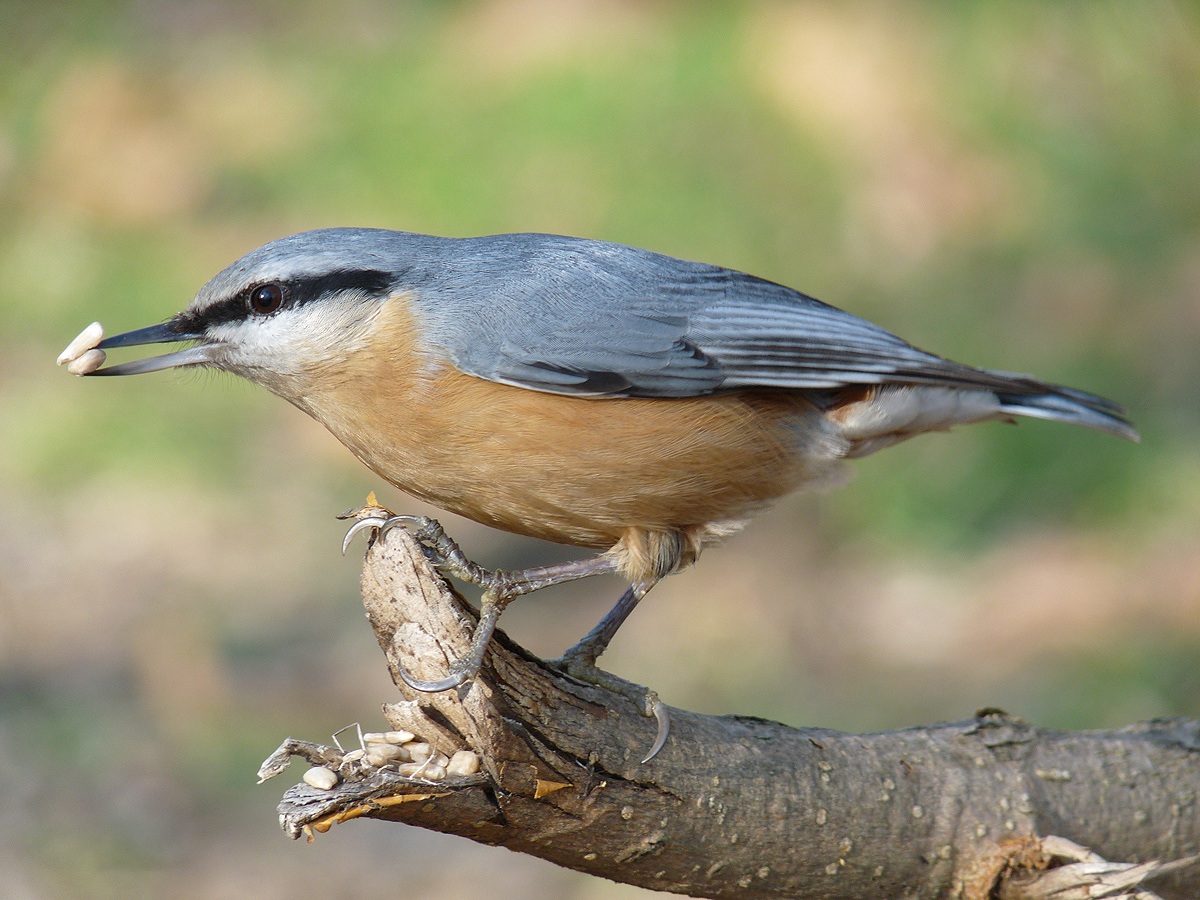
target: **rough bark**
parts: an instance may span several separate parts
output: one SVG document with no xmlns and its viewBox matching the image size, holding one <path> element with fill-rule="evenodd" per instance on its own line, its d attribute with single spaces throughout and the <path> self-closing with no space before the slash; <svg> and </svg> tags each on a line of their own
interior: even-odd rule
<svg viewBox="0 0 1200 900">
<path fill-rule="evenodd" d="M 1068 733 L 1040 729 L 995 711 L 965 721 L 859 736 L 735 716 L 712 717 L 671 709 L 671 734 L 661 754 L 641 764 L 655 727 L 625 696 L 562 675 L 497 632 L 479 678 L 455 691 L 415 695 L 397 675 L 398 664 L 423 680 L 443 676 L 448 662 L 466 651 L 474 621 L 472 611 L 432 568 L 413 540 L 398 528 L 369 547 L 361 580 L 365 607 L 403 700 L 383 707 L 394 728 L 412 731 L 447 754 L 466 747 L 480 754 L 480 774 L 434 782 L 343 760 L 340 751 L 289 740 L 263 768 L 264 778 L 280 770 L 291 753 L 338 770 L 343 781 L 330 792 L 299 784 L 285 793 L 280 824 L 295 837 L 359 815 L 404 822 L 535 855 L 570 868 L 649 888 L 707 897 L 768 898 L 989 898 L 1019 882 L 1032 898 L 1029 876 L 1052 865 L 1047 836 L 1066 838 L 1120 863 L 1178 859 L 1200 852 L 1200 722 L 1160 720 L 1116 731 Z M 1172 870 L 1152 886 L 1162 897 L 1200 897 L 1200 865 Z"/>
</svg>

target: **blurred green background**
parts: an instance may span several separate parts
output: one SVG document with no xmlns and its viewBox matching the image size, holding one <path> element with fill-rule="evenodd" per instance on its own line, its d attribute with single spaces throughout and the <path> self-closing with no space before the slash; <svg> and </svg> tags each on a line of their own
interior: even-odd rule
<svg viewBox="0 0 1200 900">
<path fill-rule="evenodd" d="M 230 377 L 161 374 L 116 381 L 70 379 L 53 357 L 90 320 L 116 332 L 165 320 L 215 272 L 262 242 L 307 228 L 353 224 L 455 235 L 544 230 L 608 239 L 734 267 L 791 285 L 884 325 L 924 348 L 979 365 L 1033 373 L 1124 401 L 1145 437 L 1141 446 L 1056 424 L 988 425 L 921 439 L 856 464 L 857 480 L 829 496 L 793 497 L 650 596 L 603 660 L 616 673 L 655 687 L 671 705 L 848 729 L 880 729 L 966 716 L 985 704 L 1058 728 L 1118 726 L 1157 715 L 1200 715 L 1200 16 L 1195 3 L 639 3 L 628 0 L 496 0 L 460 2 L 0 2 L 0 828 L 0 896 L 19 898 L 360 896 L 380 889 L 438 896 L 632 897 L 639 892 L 452 838 L 357 820 L 305 847 L 276 831 L 274 806 L 288 778 L 254 787 L 256 766 L 287 734 L 318 740 L 351 721 L 382 727 L 379 705 L 395 696 L 357 598 L 358 553 L 340 558 L 337 513 L 375 491 L 393 509 L 427 511 L 384 485 L 299 411 Z M 522 599 L 502 624 L 536 653 L 556 654 L 591 627 L 621 587 L 613 580 Z M 483 563 L 514 567 L 570 554 L 446 517 L 450 529 Z"/>
</svg>

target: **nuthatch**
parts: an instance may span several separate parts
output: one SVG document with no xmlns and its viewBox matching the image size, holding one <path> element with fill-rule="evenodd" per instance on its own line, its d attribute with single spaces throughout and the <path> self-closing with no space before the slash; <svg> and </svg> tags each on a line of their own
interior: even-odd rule
<svg viewBox="0 0 1200 900">
<path fill-rule="evenodd" d="M 94 375 L 123 375 L 197 365 L 233 372 L 267 388 L 317 419 L 374 472 L 409 494 L 492 527 L 603 552 L 585 560 L 510 573 L 490 573 L 473 564 L 427 519 L 416 530 L 451 572 L 486 587 L 471 651 L 440 682 L 407 681 L 423 691 L 452 688 L 477 673 L 497 617 L 509 600 L 534 588 L 615 571 L 633 584 L 607 617 L 563 658 L 569 671 L 595 674 L 594 662 L 637 602 L 657 580 L 693 562 L 703 548 L 737 531 L 757 512 L 791 491 L 832 482 L 844 462 L 925 432 L 967 423 L 1027 416 L 1077 424 L 1138 440 L 1121 407 L 1100 397 L 1019 375 L 964 366 L 917 349 L 883 329 L 789 288 L 732 270 L 599 241 L 530 233 L 454 239 L 374 229 L 344 228 L 308 232 L 274 241 L 236 261 L 204 286 L 185 310 L 164 323 L 104 339 L 99 350 L 162 342 L 196 342 L 187 349 L 95 370 Z"/>
</svg>

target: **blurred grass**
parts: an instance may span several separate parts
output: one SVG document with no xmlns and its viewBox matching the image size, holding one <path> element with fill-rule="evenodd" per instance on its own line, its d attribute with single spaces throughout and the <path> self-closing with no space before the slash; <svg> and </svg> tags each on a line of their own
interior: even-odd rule
<svg viewBox="0 0 1200 900">
<path fill-rule="evenodd" d="M 49 362 L 84 324 L 98 318 L 113 332 L 165 320 L 214 272 L 263 241 L 308 228 L 349 223 L 455 235 L 542 230 L 610 239 L 746 270 L 809 292 L 952 358 L 1064 382 L 1126 402 L 1145 439 L 1139 447 L 1048 423 L 984 426 L 920 440 L 857 464 L 857 481 L 827 498 L 790 500 L 691 574 L 664 584 L 606 658 L 615 671 L 654 683 L 672 703 L 839 727 L 886 728 L 998 704 L 1046 724 L 1083 728 L 1157 714 L 1196 714 L 1195 654 L 1200 603 L 1200 17 L 1195 4 L 708 3 L 518 0 L 442 3 L 8 2 L 0 10 L 0 663 L 0 766 L 24 787 L 0 788 L 18 851 L 0 852 L 0 871 L 27 896 L 142 896 L 187 879 L 189 896 L 285 896 L 290 885 L 334 884 L 385 846 L 443 896 L 475 889 L 472 880 L 448 883 L 436 860 L 476 851 L 528 895 L 611 896 L 619 890 L 516 858 L 384 829 L 376 840 L 324 838 L 337 852 L 293 853 L 270 833 L 274 792 L 246 794 L 253 767 L 288 730 L 313 738 L 374 711 L 390 695 L 357 607 L 354 564 L 335 565 L 336 513 L 380 485 L 321 431 L 268 395 L 222 377 L 155 376 L 111 382 L 70 380 Z M 556 652 L 588 628 L 615 586 L 607 583 L 512 608 L 505 623 L 538 651 Z M 516 564 L 557 554 L 455 522 L 454 531 L 486 561 Z M 203 875 L 226 840 L 238 846 L 225 878 Z M 143 786 L 125 810 L 106 779 Z M 289 876 L 254 875 L 272 857 Z"/>
</svg>

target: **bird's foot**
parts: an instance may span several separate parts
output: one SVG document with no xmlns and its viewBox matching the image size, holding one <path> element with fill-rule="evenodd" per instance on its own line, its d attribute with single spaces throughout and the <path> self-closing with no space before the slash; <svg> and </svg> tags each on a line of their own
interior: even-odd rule
<svg viewBox="0 0 1200 900">
<path fill-rule="evenodd" d="M 430 681 L 424 681 L 411 677 L 400 663 L 396 664 L 402 680 L 412 689 L 427 693 L 434 693 L 455 688 L 475 678 L 482 666 L 485 654 L 500 614 L 512 599 L 513 595 L 500 595 L 489 590 L 481 597 L 479 621 L 476 626 L 468 652 L 450 664 L 446 678 Z"/>
<path fill-rule="evenodd" d="M 487 648 L 502 610 L 516 597 L 555 584 L 613 571 L 616 565 L 608 555 L 511 572 L 489 570 L 470 560 L 436 520 L 427 517 L 395 515 L 377 504 L 371 494 L 367 506 L 338 518 L 357 518 L 343 540 L 343 554 L 358 531 L 373 530 L 378 541 L 393 527 L 407 527 L 432 563 L 442 571 L 485 589 L 480 602 L 480 616 L 467 653 L 450 664 L 445 678 L 427 681 L 414 678 L 400 665 L 399 676 L 411 689 L 431 693 L 454 689 L 474 679 L 482 667 Z M 657 721 L 657 735 L 643 763 L 653 758 L 665 743 L 670 727 L 668 712 L 654 691 L 632 684 L 600 670 L 595 664 L 620 624 L 650 587 L 649 583 L 631 586 L 601 623 L 591 633 L 550 665 L 580 680 L 617 692 L 635 702 L 642 715 Z"/>
<path fill-rule="evenodd" d="M 343 539 L 342 551 L 344 555 L 353 539 L 360 531 L 374 530 L 373 540 L 380 540 L 391 528 L 402 527 L 409 529 L 427 557 L 437 568 L 468 582 L 483 586 L 485 591 L 480 603 L 480 618 L 472 638 L 471 648 L 465 655 L 450 664 L 446 678 L 429 681 L 417 679 L 400 666 L 399 673 L 403 681 L 414 690 L 431 693 L 449 690 L 471 680 L 477 675 L 500 612 L 516 594 L 507 590 L 507 573 L 490 571 L 467 558 L 457 543 L 447 535 L 440 523 L 431 518 L 422 516 L 396 515 L 378 505 L 372 492 L 365 507 L 357 510 L 349 510 L 337 518 L 357 518 Z"/>
<path fill-rule="evenodd" d="M 355 535 L 364 530 L 376 530 L 375 539 L 379 539 L 394 527 L 406 527 L 420 545 L 428 558 L 437 568 L 465 581 L 487 589 L 500 590 L 506 587 L 509 573 L 489 570 L 470 560 L 455 541 L 447 535 L 443 527 L 437 520 L 424 516 L 396 515 L 382 507 L 369 505 L 373 495 L 368 498 L 368 506 L 356 511 L 348 511 L 337 518 L 358 518 L 357 522 L 347 531 L 343 541 L 342 551 L 344 556 Z"/>
<path fill-rule="evenodd" d="M 597 656 L 585 639 L 564 652 L 561 658 L 546 661 L 553 668 L 578 680 L 612 691 L 628 698 L 636 705 L 641 715 L 656 720 L 657 732 L 653 743 L 642 763 L 648 762 L 656 756 L 665 744 L 670 730 L 670 720 L 667 708 L 661 701 L 656 692 L 646 687 L 628 682 L 598 668 L 595 663 Z"/>
<path fill-rule="evenodd" d="M 337 518 L 359 518 L 347 532 L 343 541 L 343 555 L 347 550 L 354 536 L 361 531 L 375 529 L 377 541 L 394 527 L 406 527 L 416 539 L 429 559 L 440 571 L 482 588 L 485 592 L 510 599 L 547 587 L 591 576 L 614 572 L 617 566 L 611 557 L 603 555 L 544 566 L 511 571 L 487 569 L 469 558 L 436 520 L 422 516 L 395 515 L 379 506 L 368 506 L 360 510 L 348 512 Z"/>
</svg>

